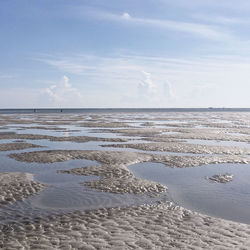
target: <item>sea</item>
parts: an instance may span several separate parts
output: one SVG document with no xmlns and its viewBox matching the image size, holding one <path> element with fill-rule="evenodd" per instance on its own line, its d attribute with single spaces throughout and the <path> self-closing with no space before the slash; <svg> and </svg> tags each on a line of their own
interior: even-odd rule
<svg viewBox="0 0 250 250">
<path fill-rule="evenodd" d="M 44 108 L 22 109 L 0 109 L 0 114 L 13 114 L 17 113 L 24 114 L 29 113 L 27 114 L 36 113 L 117 113 L 115 112 L 120 113 L 122 112 L 127 113 L 150 112 L 250 112 L 250 108 L 217 108 L 209 107 L 207 108 Z"/>
</svg>

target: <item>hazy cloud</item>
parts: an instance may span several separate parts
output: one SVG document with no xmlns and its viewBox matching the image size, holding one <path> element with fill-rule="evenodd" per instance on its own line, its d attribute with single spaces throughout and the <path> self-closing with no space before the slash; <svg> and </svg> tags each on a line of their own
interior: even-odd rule
<svg viewBox="0 0 250 250">
<path fill-rule="evenodd" d="M 144 79 L 140 82 L 138 87 L 139 87 L 140 94 L 141 93 L 145 95 L 152 95 L 157 93 L 157 85 L 153 83 L 151 76 L 152 75 L 148 72 L 142 71 L 143 76 L 144 74 Z"/>
<path fill-rule="evenodd" d="M 233 106 L 238 106 L 242 103 L 248 102 L 249 98 L 238 98 L 244 94 L 250 93 L 243 89 L 249 89 L 250 70 L 250 61 L 248 57 L 244 56 L 221 55 L 192 58 L 184 58 L 152 57 L 142 56 L 117 56 L 109 57 L 91 56 L 92 60 L 88 60 L 89 56 L 83 55 L 82 59 L 78 57 L 68 57 L 67 64 L 78 64 L 79 60 L 86 66 L 93 69 L 89 75 L 88 71 L 81 75 L 75 75 L 74 78 L 78 77 L 78 82 L 84 82 L 85 92 L 81 92 L 84 98 L 79 97 L 80 92 L 71 85 L 69 79 L 64 78 L 62 86 L 59 89 L 59 83 L 50 84 L 46 94 L 52 104 L 57 102 L 51 100 L 58 100 L 58 104 L 63 102 L 61 96 L 66 96 L 65 92 L 71 93 L 73 103 L 83 103 L 82 99 L 88 103 L 93 103 L 93 98 L 88 97 L 94 94 L 95 98 L 96 106 L 106 106 L 108 102 L 110 106 L 127 107 L 143 105 L 149 107 L 172 106 L 196 106 L 198 102 L 208 106 L 214 106 L 213 101 L 215 98 L 214 92 L 220 93 L 221 97 L 216 99 L 216 105 Z M 60 58 L 54 58 L 53 60 L 60 60 Z M 118 99 L 123 97 L 122 102 Z M 108 101 L 105 97 L 109 96 Z"/>
<path fill-rule="evenodd" d="M 176 96 L 173 90 L 172 86 L 170 82 L 162 79 L 160 79 L 155 82 L 151 79 L 153 78 L 151 73 L 145 71 L 141 71 L 144 77 L 144 79 L 138 83 L 138 94 L 139 95 L 135 96 L 135 99 L 143 101 L 143 104 L 149 107 L 152 106 L 156 106 L 160 107 L 162 105 L 171 104 L 171 102 L 175 100 Z"/>
<path fill-rule="evenodd" d="M 74 106 L 83 104 L 83 98 L 80 92 L 69 83 L 69 79 L 67 76 L 63 76 L 63 77 L 59 84 L 54 84 L 44 90 L 44 93 L 48 96 L 49 100 L 50 103 L 54 106 L 64 107 L 65 106 Z"/>
<path fill-rule="evenodd" d="M 127 19 L 127 20 L 131 18 L 131 17 L 126 11 L 124 14 L 123 12 L 122 18 Z"/>
<path fill-rule="evenodd" d="M 172 85 L 168 80 L 165 85 L 164 83 L 165 93 L 166 93 L 166 97 L 172 99 L 170 100 L 176 99 L 176 95 L 173 89 Z"/>
<path fill-rule="evenodd" d="M 165 19 L 155 19 L 135 17 L 131 16 L 130 14 L 126 12 L 120 15 L 112 13 L 106 12 L 97 11 L 92 13 L 97 18 L 115 21 L 120 21 L 127 22 L 139 25 L 150 27 L 150 26 L 168 30 L 169 31 L 175 31 L 189 33 L 201 37 L 215 40 L 228 38 L 232 35 L 220 28 L 220 27 L 213 25 L 200 24 L 191 22 L 185 22 L 174 20 L 176 21 Z"/>
<path fill-rule="evenodd" d="M 202 13 L 204 14 L 196 14 L 192 15 L 192 17 L 201 21 L 203 21 L 211 23 L 216 23 L 226 25 L 239 24 L 248 24 L 250 23 L 250 19 L 249 18 L 247 19 L 245 18 L 224 16 L 218 15 L 210 15 L 206 14 Z"/>
<path fill-rule="evenodd" d="M 52 59 L 48 59 L 36 58 L 35 60 L 43 62 L 60 70 L 61 71 L 62 71 L 74 74 L 81 74 L 85 72 L 86 71 L 86 67 L 83 65 L 77 62 L 73 62 L 65 59 L 58 60 Z"/>
</svg>

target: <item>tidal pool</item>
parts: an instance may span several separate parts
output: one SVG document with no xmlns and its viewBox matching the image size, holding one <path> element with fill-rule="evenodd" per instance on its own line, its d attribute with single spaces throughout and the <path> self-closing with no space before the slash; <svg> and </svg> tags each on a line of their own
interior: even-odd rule
<svg viewBox="0 0 250 250">
<path fill-rule="evenodd" d="M 156 197 L 149 197 L 148 195 L 118 194 L 103 192 L 86 187 L 82 184 L 86 181 L 94 180 L 100 178 L 97 176 L 82 176 L 58 172 L 58 170 L 67 170 L 72 168 L 88 166 L 99 165 L 99 162 L 82 159 L 63 162 L 50 163 L 46 164 L 34 163 L 18 162 L 8 157 L 5 152 L 0 152 L 0 172 L 25 172 L 34 174 L 34 180 L 49 185 L 46 189 L 36 194 L 29 197 L 25 200 L 4 207 L 0 207 L 0 217 L 1 223 L 7 223 L 20 220 L 20 221 L 24 218 L 31 220 L 36 217 L 48 217 L 49 215 L 58 214 L 80 210 L 89 210 L 93 209 L 134 205 L 141 205 L 141 204 L 154 202 L 163 198 L 165 194 L 162 194 Z M 26 152 L 29 150 L 23 150 L 20 152 Z"/>
<path fill-rule="evenodd" d="M 137 177 L 154 181 L 162 184 L 168 186 L 168 198 L 176 204 L 191 210 L 212 216 L 249 224 L 250 224 L 250 164 L 222 164 L 206 165 L 198 167 L 180 168 L 173 168 L 167 167 L 163 164 L 157 163 L 146 162 L 129 166 L 130 171 Z M 215 183 L 205 179 L 215 174 L 224 174 L 226 173 L 230 173 L 234 175 L 233 181 L 226 183 Z"/>
</svg>

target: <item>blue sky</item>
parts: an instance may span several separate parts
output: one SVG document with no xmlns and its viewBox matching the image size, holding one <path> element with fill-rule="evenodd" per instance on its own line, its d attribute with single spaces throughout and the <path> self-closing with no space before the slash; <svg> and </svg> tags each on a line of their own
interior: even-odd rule
<svg viewBox="0 0 250 250">
<path fill-rule="evenodd" d="M 206 0 L 75 0 L 0 0 L 0 108 L 65 107 L 163 107 L 250 107 L 250 1 L 245 0 Z"/>
</svg>

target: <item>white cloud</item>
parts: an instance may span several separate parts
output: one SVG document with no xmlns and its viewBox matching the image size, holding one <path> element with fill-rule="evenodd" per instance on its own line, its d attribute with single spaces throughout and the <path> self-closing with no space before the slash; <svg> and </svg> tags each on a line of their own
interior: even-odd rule
<svg viewBox="0 0 250 250">
<path fill-rule="evenodd" d="M 171 84 L 170 82 L 165 80 L 166 76 L 164 80 L 156 76 L 155 78 L 158 79 L 155 83 L 152 79 L 153 78 L 152 74 L 148 72 L 144 71 L 140 71 L 143 73 L 144 79 L 138 83 L 138 94 L 134 96 L 134 102 L 135 100 L 139 100 L 147 107 L 164 107 L 171 104 L 172 101 L 175 101 L 176 97 Z"/>
<path fill-rule="evenodd" d="M 248 93 L 250 93 L 250 86 L 249 82 L 250 76 L 250 60 L 248 56 L 217 55 L 213 56 L 185 58 L 152 57 L 140 56 L 121 56 L 107 57 L 91 56 L 91 61 L 89 56 L 83 55 L 82 58 L 78 55 L 77 57 L 67 57 L 68 64 L 77 64 L 81 61 L 86 66 L 92 69 L 91 72 L 87 71 L 83 74 L 74 76 L 80 82 L 84 83 L 85 91 L 81 95 L 82 99 L 77 97 L 77 90 L 72 87 L 68 79 L 64 78 L 62 87 L 58 87 L 59 84 L 50 84 L 50 88 L 47 89 L 47 100 L 49 96 L 51 104 L 53 99 L 61 103 L 63 98 L 66 94 L 60 92 L 59 89 L 74 89 L 71 93 L 75 93 L 75 97 L 71 99 L 72 103 L 82 103 L 83 99 L 87 105 L 98 107 L 180 107 L 213 106 L 250 106 Z M 65 60 L 67 59 L 54 58 L 53 60 Z M 69 101 L 66 105 L 70 105 Z"/>
<path fill-rule="evenodd" d="M 171 98 L 169 99 L 172 100 L 176 99 L 176 95 L 173 89 L 172 85 L 168 80 L 164 86 L 165 90 L 165 91 L 167 98 Z"/>
<path fill-rule="evenodd" d="M 143 71 L 142 72 L 144 76 L 146 78 L 142 80 L 139 84 L 139 88 L 141 92 L 147 95 L 151 95 L 157 93 L 157 85 L 153 83 L 152 79 L 151 78 L 151 74 L 147 72 Z"/>
<path fill-rule="evenodd" d="M 122 18 L 125 19 L 129 20 L 131 17 L 126 11 L 124 14 L 123 12 Z"/>
<path fill-rule="evenodd" d="M 48 102 L 54 107 L 72 107 L 82 105 L 84 99 L 80 91 L 73 87 L 72 86 L 69 82 L 69 78 L 67 76 L 63 76 L 63 77 L 59 84 L 54 84 L 44 90 L 44 94 L 48 97 Z"/>
</svg>

